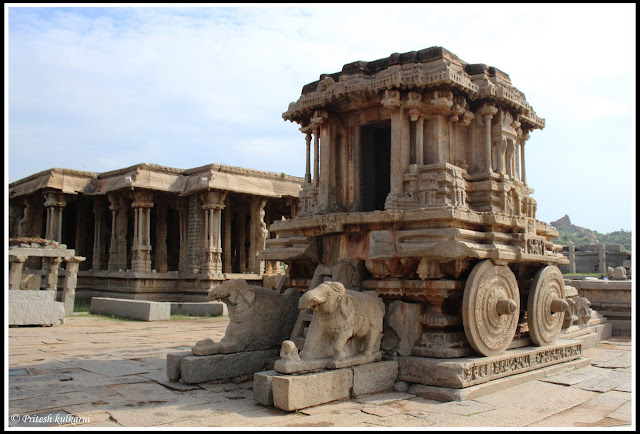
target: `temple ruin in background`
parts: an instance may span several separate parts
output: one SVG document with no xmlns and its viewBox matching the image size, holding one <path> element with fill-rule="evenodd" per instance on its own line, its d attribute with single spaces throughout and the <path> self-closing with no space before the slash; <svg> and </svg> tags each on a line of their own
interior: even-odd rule
<svg viewBox="0 0 640 434">
<path fill-rule="evenodd" d="M 266 228 L 275 221 L 295 217 L 302 179 L 281 174 L 213 164 L 186 170 L 147 164 L 141 164 L 104 173 L 97 173 L 55 168 L 32 175 L 9 185 L 9 233 L 11 238 L 32 237 L 52 240 L 75 249 L 76 255 L 86 257 L 78 272 L 77 298 L 86 300 L 93 296 L 126 298 L 161 301 L 206 301 L 209 290 L 227 279 L 241 277 L 251 281 L 262 281 L 262 275 L 279 272 L 278 261 L 258 261 L 257 254 L 262 249 L 269 234 Z M 40 269 L 42 264 L 24 263 L 25 270 Z"/>
</svg>

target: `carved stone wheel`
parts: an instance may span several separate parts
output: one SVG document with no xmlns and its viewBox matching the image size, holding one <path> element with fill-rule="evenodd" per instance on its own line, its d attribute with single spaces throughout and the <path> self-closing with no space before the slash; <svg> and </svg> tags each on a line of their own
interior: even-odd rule
<svg viewBox="0 0 640 434">
<path fill-rule="evenodd" d="M 527 303 L 527 314 L 530 337 L 535 344 L 541 346 L 549 345 L 554 342 L 560 333 L 564 318 L 564 314 L 568 305 L 566 301 L 566 291 L 564 285 L 564 280 L 561 271 L 555 266 L 546 266 L 538 271 L 533 279 L 532 284 Z"/>
<path fill-rule="evenodd" d="M 509 346 L 514 336 L 518 324 L 520 303 L 519 291 L 516 278 L 512 271 L 506 266 L 496 266 L 491 260 L 487 259 L 475 265 L 467 281 L 463 296 L 462 310 L 463 324 L 466 336 L 472 348 L 477 352 L 486 356 L 491 356 L 503 353 Z"/>
</svg>

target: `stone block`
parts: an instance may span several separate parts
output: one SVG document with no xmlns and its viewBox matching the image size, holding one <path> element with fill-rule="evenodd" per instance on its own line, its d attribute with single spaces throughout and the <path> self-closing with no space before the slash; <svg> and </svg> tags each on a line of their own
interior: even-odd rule
<svg viewBox="0 0 640 434">
<path fill-rule="evenodd" d="M 371 363 L 354 367 L 353 369 L 353 390 L 352 395 L 355 397 L 392 390 L 398 374 L 398 365 L 397 361 L 383 361 L 376 363 Z"/>
<path fill-rule="evenodd" d="M 56 302 L 56 291 L 37 290 L 9 290 L 9 302 L 18 301 L 43 302 Z"/>
<path fill-rule="evenodd" d="M 286 411 L 292 411 L 333 401 L 343 399 L 349 399 L 353 382 L 353 370 L 348 369 L 342 369 L 295 376 L 274 376 L 272 380 L 273 390 L 273 398 L 274 406 Z"/>
<path fill-rule="evenodd" d="M 50 301 L 9 301 L 9 326 L 30 325 L 45 325 L 56 326 L 63 323 L 65 315 L 64 304 L 60 302 Z"/>
<path fill-rule="evenodd" d="M 265 350 L 261 351 L 253 351 L 225 354 L 221 354 L 205 356 L 186 356 L 182 353 L 176 356 L 169 354 L 167 364 L 168 370 L 167 374 L 170 379 L 176 376 L 176 369 L 174 364 L 177 360 L 169 361 L 170 356 L 173 358 L 180 358 L 180 377 L 186 384 L 194 384 L 216 380 L 228 380 L 253 374 L 264 371 L 265 367 L 270 360 L 279 356 L 279 350 Z"/>
<path fill-rule="evenodd" d="M 183 358 L 193 354 L 189 351 L 178 353 L 173 353 L 167 354 L 167 376 L 170 380 L 175 381 L 179 381 L 181 375 L 180 366 Z"/>
<path fill-rule="evenodd" d="M 147 321 L 170 320 L 170 303 L 162 302 L 155 302 L 139 300 L 116 299 L 97 297 L 93 297 L 91 303 L 91 313 L 98 314 L 107 315 L 140 320 Z"/>
<path fill-rule="evenodd" d="M 177 314 L 195 316 L 213 316 L 228 315 L 228 310 L 226 304 L 221 302 L 186 302 L 182 303 L 172 302 L 170 313 L 172 314 Z"/>
<path fill-rule="evenodd" d="M 253 388 L 254 400 L 258 403 L 265 406 L 273 406 L 273 394 L 272 381 L 275 376 L 282 376 L 278 372 L 271 370 L 269 371 L 260 372 L 254 374 Z"/>
</svg>

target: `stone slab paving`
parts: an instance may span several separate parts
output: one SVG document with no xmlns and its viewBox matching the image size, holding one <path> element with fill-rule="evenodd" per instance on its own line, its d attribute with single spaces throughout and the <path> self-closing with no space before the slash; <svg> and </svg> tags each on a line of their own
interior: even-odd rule
<svg viewBox="0 0 640 434">
<path fill-rule="evenodd" d="M 75 419 L 61 425 L 54 421 L 50 425 L 112 428 L 125 427 L 234 427 L 272 429 L 283 427 L 290 429 L 333 427 L 354 427 L 376 429 L 433 427 L 528 427 L 532 428 L 605 427 L 635 428 L 635 410 L 632 404 L 633 386 L 633 347 L 629 338 L 611 337 L 584 353 L 595 362 L 589 367 L 558 372 L 544 378 L 528 381 L 500 391 L 465 401 L 439 402 L 402 391 L 380 393 L 349 400 L 332 402 L 292 412 L 262 406 L 253 400 L 253 381 L 188 385 L 169 381 L 166 377 L 166 354 L 189 350 L 197 340 L 209 337 L 219 341 L 224 335 L 228 317 L 191 318 L 154 323 L 116 320 L 80 314 L 66 317 L 65 324 L 58 327 L 29 327 L 8 329 L 10 375 L 6 372 L 9 411 L 5 427 L 30 425 L 30 416 L 71 414 Z"/>
</svg>

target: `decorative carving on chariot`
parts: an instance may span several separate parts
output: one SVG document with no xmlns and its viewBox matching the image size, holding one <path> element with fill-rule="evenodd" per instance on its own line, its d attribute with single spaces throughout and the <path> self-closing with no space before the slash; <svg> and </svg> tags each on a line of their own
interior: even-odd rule
<svg viewBox="0 0 640 434">
<path fill-rule="evenodd" d="M 486 356 L 498 355 L 507 350 L 511 344 L 520 320 L 520 293 L 515 275 L 507 265 L 495 265 L 491 260 L 487 259 L 477 264 L 473 269 L 466 283 L 462 306 L 463 323 L 466 336 L 472 348 L 477 352 Z M 540 269 L 533 278 L 527 299 L 526 314 L 529 336 L 535 345 L 544 346 L 552 344 L 560 334 L 564 320 L 564 316 L 570 305 L 567 300 L 562 274 L 556 266 L 547 266 Z"/>
</svg>

